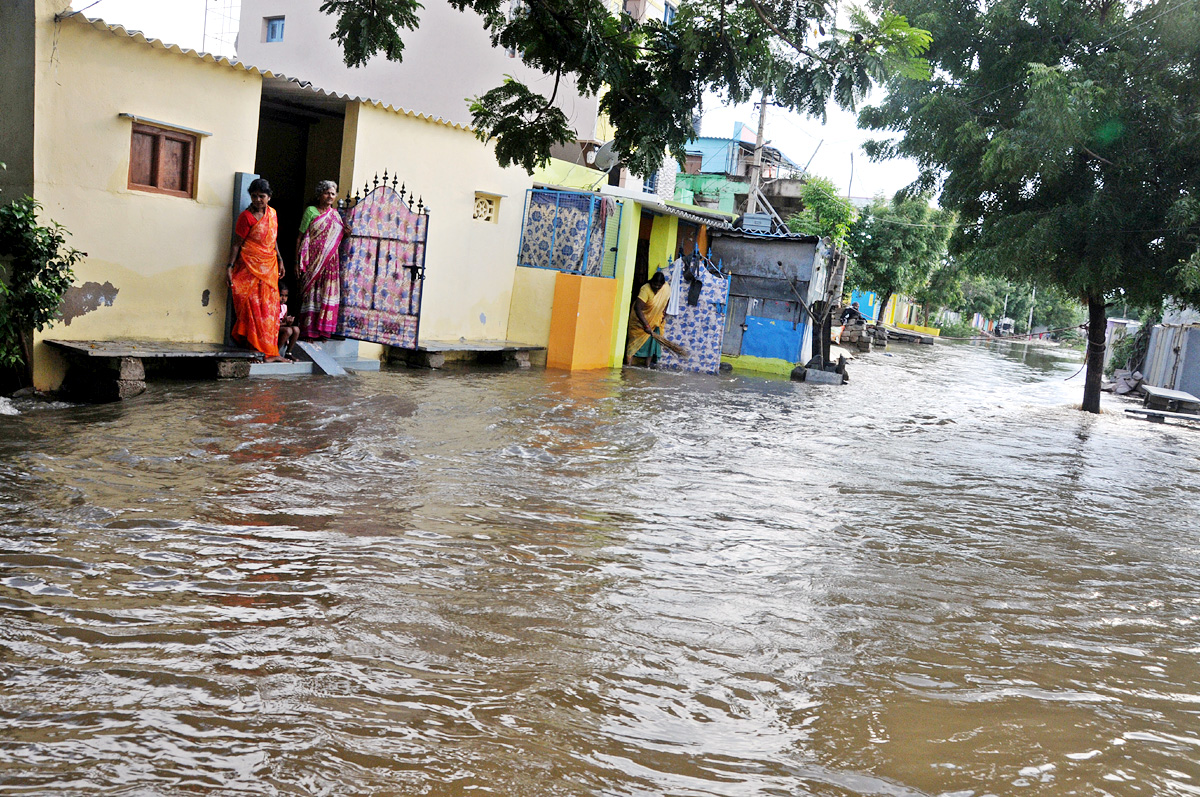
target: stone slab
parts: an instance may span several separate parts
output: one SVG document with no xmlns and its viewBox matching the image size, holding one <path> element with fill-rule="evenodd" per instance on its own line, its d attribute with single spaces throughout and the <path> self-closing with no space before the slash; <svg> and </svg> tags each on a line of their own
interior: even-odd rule
<svg viewBox="0 0 1200 797">
<path fill-rule="evenodd" d="M 314 373 L 319 372 L 332 376 L 344 376 L 348 373 L 336 360 L 317 346 L 310 342 L 301 341 L 297 343 L 295 349 L 305 358 L 311 361 Z"/>
</svg>

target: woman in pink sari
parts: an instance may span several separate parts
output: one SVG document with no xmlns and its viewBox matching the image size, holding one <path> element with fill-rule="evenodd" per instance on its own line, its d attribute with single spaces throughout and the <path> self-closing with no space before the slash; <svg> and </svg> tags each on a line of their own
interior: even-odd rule
<svg viewBox="0 0 1200 797">
<path fill-rule="evenodd" d="M 348 229 L 341 215 L 335 206 L 337 187 L 333 181 L 322 181 L 317 184 L 317 204 L 306 208 L 301 221 L 296 260 L 302 298 L 299 322 L 301 338 L 309 340 L 327 340 L 336 333 L 340 303 L 340 280 L 339 257 L 340 242 Z"/>
</svg>

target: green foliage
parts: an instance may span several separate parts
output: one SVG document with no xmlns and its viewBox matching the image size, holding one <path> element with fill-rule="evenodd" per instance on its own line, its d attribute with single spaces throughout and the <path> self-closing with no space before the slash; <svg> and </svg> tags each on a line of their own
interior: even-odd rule
<svg viewBox="0 0 1200 797">
<path fill-rule="evenodd" d="M 886 6 L 932 32 L 935 40 L 927 54 L 935 77 L 928 82 L 894 76 L 882 103 L 860 112 L 860 126 L 904 133 L 898 141 L 874 142 L 867 150 L 875 157 L 908 156 L 920 163 L 921 175 L 908 190 L 916 194 L 941 186 L 940 204 L 957 211 L 962 224 L 950 247 L 972 271 L 1062 289 L 1068 296 L 1085 298 L 1094 311 L 1094 337 L 1102 333 L 1104 303 L 1120 295 L 1133 304 L 1153 304 L 1172 294 L 1191 304 L 1200 301 L 1200 264 L 1196 238 L 1200 189 L 1200 33 L 1200 5 L 1169 0 L 1094 2 L 1087 0 L 989 0 L 965 5 L 957 0 L 888 0 Z M 1099 408 L 1099 377 L 1095 356 L 1089 356 L 1084 407 Z"/>
<path fill-rule="evenodd" d="M 402 61 L 404 46 L 400 33 L 401 29 L 416 30 L 419 24 L 418 11 L 424 6 L 416 0 L 323 0 L 320 12 L 338 17 L 335 30 L 331 36 L 342 48 L 346 65 L 350 67 L 364 67 L 374 53 L 381 53 L 389 60 Z"/>
<path fill-rule="evenodd" d="M 801 189 L 802 211 L 788 219 L 787 226 L 791 232 L 831 238 L 836 248 L 843 248 L 851 226 L 858 214 L 849 200 L 838 196 L 836 187 L 832 181 L 826 178 L 815 176 L 809 176 Z"/>
<path fill-rule="evenodd" d="M 862 291 L 873 291 L 880 295 L 882 301 L 894 293 L 916 293 L 930 288 L 935 273 L 939 274 L 939 283 L 932 290 L 954 291 L 952 272 L 940 274 L 947 245 L 954 223 L 954 214 L 930 206 L 926 197 L 911 199 L 897 196 L 890 202 L 879 200 L 862 212 L 849 231 L 847 242 L 854 255 L 854 261 L 845 278 L 848 284 Z"/>
<path fill-rule="evenodd" d="M 476 126 L 476 137 L 483 141 L 496 138 L 496 160 L 502 165 L 518 164 L 531 174 L 536 167 L 544 165 L 550 156 L 539 153 L 548 153 L 551 146 L 573 134 L 569 120 L 560 109 L 526 86 L 508 76 L 502 86 L 490 90 L 481 97 L 471 102 L 470 107 Z"/>
<path fill-rule="evenodd" d="M 983 337 L 979 330 L 971 326 L 967 321 L 951 322 L 942 321 L 935 324 L 939 329 L 940 338 L 966 338 Z"/>
<path fill-rule="evenodd" d="M 28 366 L 28 332 L 41 330 L 56 316 L 63 296 L 73 281 L 73 267 L 85 254 L 66 246 L 66 231 L 59 223 L 51 221 L 49 226 L 38 225 L 37 215 L 41 207 L 35 200 L 27 197 L 0 208 L 0 261 L 6 265 L 6 278 L 0 281 L 0 366 Z"/>
<path fill-rule="evenodd" d="M 930 45 L 930 35 L 889 9 L 872 18 L 861 12 L 852 13 L 849 28 L 838 28 L 837 4 L 829 0 L 681 0 L 671 26 L 655 19 L 638 23 L 626 14 L 611 14 L 606 0 L 529 0 L 513 6 L 508 0 L 448 0 L 455 9 L 479 13 L 494 45 L 511 49 L 528 66 L 561 81 L 570 80 L 583 95 L 601 95 L 600 106 L 616 129 L 614 146 L 625 166 L 644 176 L 658 170 L 665 150 L 683 162 L 685 143 L 693 133 L 691 116 L 705 91 L 713 91 L 732 103 L 746 102 L 765 88 L 776 103 L 823 118 L 828 101 L 854 109 L 873 85 L 895 74 L 923 80 L 929 69 L 921 55 Z M 530 168 L 548 158 L 551 145 L 576 138 L 563 116 L 549 112 L 555 97 L 543 97 L 509 77 L 503 85 L 469 101 L 474 126 L 483 140 L 496 140 L 498 161 Z M 375 53 L 399 61 L 404 53 L 399 30 L 417 27 L 417 0 L 324 0 L 321 10 L 338 18 L 334 37 L 343 48 L 347 65 L 364 65 Z"/>
</svg>

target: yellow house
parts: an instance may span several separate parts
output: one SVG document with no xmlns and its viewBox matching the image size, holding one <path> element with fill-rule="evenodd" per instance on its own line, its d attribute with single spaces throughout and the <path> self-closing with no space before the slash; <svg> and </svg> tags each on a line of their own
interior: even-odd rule
<svg viewBox="0 0 1200 797">
<path fill-rule="evenodd" d="M 88 253 L 63 304 L 62 319 L 35 340 L 34 377 L 38 389 L 55 389 L 62 381 L 66 364 L 42 338 L 74 340 L 130 339 L 218 344 L 225 339 L 226 295 L 225 274 L 233 221 L 243 202 L 238 175 L 259 174 L 271 180 L 280 221 L 280 248 L 290 262 L 299 215 L 319 179 L 337 180 L 343 196 L 368 185 L 386 170 L 431 208 L 420 324 L 422 339 L 505 339 L 509 333 L 523 195 L 531 180 L 522 170 L 497 166 L 493 151 L 465 127 L 362 98 L 328 93 L 301 81 L 163 43 L 67 10 L 69 0 L 6 0 L 0 4 L 0 27 L 6 42 L 0 53 L 0 159 L 9 166 L 0 176 L 3 196 L 31 195 L 71 232 L 71 245 Z M 381 346 L 363 343 L 359 356 L 379 357 Z"/>
<path fill-rule="evenodd" d="M 624 363 L 627 323 L 633 296 L 649 276 L 672 261 L 681 251 L 687 255 L 697 246 L 703 253 L 708 247 L 708 226 L 728 227 L 732 217 L 702 208 L 663 200 L 654 195 L 616 186 L 595 187 L 606 180 L 604 173 L 558 161 L 535 176 L 535 185 L 527 199 L 526 216 L 531 212 L 530 202 L 536 197 L 566 197 L 571 201 L 611 202 L 619 219 L 609 230 L 603 247 L 612 251 L 611 258 L 606 254 L 602 276 L 590 276 L 521 262 L 515 271 L 509 338 L 545 347 L 545 366 L 568 370 L 582 370 L 618 367 Z"/>
</svg>

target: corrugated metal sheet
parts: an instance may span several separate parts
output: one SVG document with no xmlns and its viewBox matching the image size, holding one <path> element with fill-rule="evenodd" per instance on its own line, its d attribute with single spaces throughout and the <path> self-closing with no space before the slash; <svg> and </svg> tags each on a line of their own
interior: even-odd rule
<svg viewBox="0 0 1200 797">
<path fill-rule="evenodd" d="M 1152 329 L 1150 341 L 1142 371 L 1146 383 L 1154 386 L 1178 390 L 1200 395 L 1200 330 L 1200 324 L 1168 325 L 1159 324 Z"/>
</svg>

